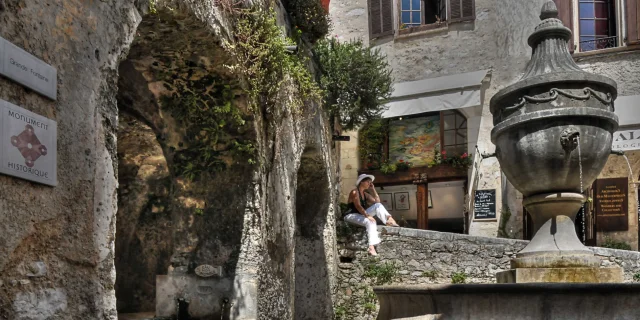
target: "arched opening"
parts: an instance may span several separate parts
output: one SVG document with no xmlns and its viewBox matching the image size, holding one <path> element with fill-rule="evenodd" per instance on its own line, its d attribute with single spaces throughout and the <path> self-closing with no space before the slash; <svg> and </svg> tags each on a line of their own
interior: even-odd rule
<svg viewBox="0 0 640 320">
<path fill-rule="evenodd" d="M 191 319 L 228 318 L 232 305 L 229 301 L 232 295 L 245 215 L 252 178 L 252 151 L 255 139 L 243 94 L 235 77 L 226 66 L 230 65 L 230 58 L 210 28 L 195 17 L 180 10 L 157 8 L 157 12 L 145 15 L 138 28 L 127 58 L 119 66 L 118 95 L 118 174 L 119 184 L 116 232 L 116 293 L 118 314 L 145 313 L 159 317 L 187 316 Z"/>
<path fill-rule="evenodd" d="M 327 229 L 329 210 L 332 200 L 328 171 L 322 154 L 319 149 L 312 147 L 307 147 L 302 154 L 300 167 L 297 174 L 297 186 L 295 203 L 296 213 L 295 252 L 295 319 L 303 320 L 310 319 L 331 319 L 333 313 L 331 300 L 330 277 L 330 271 L 328 267 L 327 251 L 330 247 L 324 242 L 329 235 Z"/>
</svg>

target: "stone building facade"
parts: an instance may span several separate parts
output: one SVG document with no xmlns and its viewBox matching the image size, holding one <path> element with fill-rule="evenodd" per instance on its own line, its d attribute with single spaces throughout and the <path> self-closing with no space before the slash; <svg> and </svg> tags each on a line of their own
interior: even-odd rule
<svg viewBox="0 0 640 320">
<path fill-rule="evenodd" d="M 479 84 L 479 102 L 471 108 L 453 105 L 423 106 L 426 113 L 455 109 L 460 111 L 468 120 L 467 148 L 470 153 L 492 154 L 495 148 L 490 139 L 490 133 L 493 126 L 488 100 L 499 90 L 517 81 L 522 75 L 532 52 L 526 41 L 540 20 L 538 16 L 544 1 L 453 0 L 445 1 L 365 1 L 351 1 L 333 0 L 329 6 L 334 25 L 333 35 L 344 41 L 359 38 L 385 53 L 392 68 L 397 90 L 404 90 L 406 85 L 424 83 L 431 85 L 457 76 L 466 77 L 475 71 L 488 70 L 485 77 Z M 584 5 L 572 0 L 558 0 L 560 16 L 564 24 L 571 27 L 574 34 L 572 48 L 575 61 L 582 69 L 612 78 L 618 85 L 617 113 L 621 120 L 621 127 L 628 140 L 630 132 L 637 129 L 640 122 L 632 115 L 640 113 L 636 98 L 640 93 L 640 54 L 637 37 L 638 1 L 608 1 L 607 16 L 608 26 L 605 31 L 609 36 L 596 41 L 586 36 L 588 25 L 584 23 L 591 14 Z M 472 235 L 520 238 L 526 237 L 526 217 L 523 211 L 521 194 L 511 186 L 502 173 L 496 158 L 477 159 L 467 174 L 465 207 L 470 213 L 466 219 L 466 232 Z M 628 166 L 621 156 L 611 155 L 599 179 L 628 177 L 626 225 L 612 231 L 601 225 L 593 225 L 595 220 L 588 217 L 585 231 L 589 234 L 589 228 L 601 230 L 587 235 L 587 242 L 601 244 L 607 239 L 625 242 L 634 249 L 638 248 L 637 184 L 640 167 L 640 156 L 637 146 L 625 148 L 634 177 L 630 175 Z M 341 155 L 342 191 L 341 201 L 346 201 L 346 192 L 352 188 L 359 170 L 358 132 L 350 132 L 351 142 L 343 142 Z M 472 198 L 474 190 L 496 190 L 495 219 L 474 219 Z M 424 88 L 423 98 L 438 97 L 445 94 L 435 89 Z M 466 89 L 450 84 L 448 92 L 464 93 Z M 584 24 L 580 32 L 580 20 Z M 439 13 L 439 18 L 431 19 Z"/>
<path fill-rule="evenodd" d="M 52 187 L 0 174 L 0 319 L 117 319 L 118 312 L 158 312 L 157 304 L 169 313 L 186 312 L 194 318 L 207 317 L 237 319 L 306 319 L 318 315 L 330 319 L 332 312 L 331 292 L 335 287 L 336 260 L 334 214 L 337 204 L 337 160 L 328 122 L 318 103 L 308 102 L 301 112 L 290 112 L 289 103 L 296 90 L 280 92 L 281 104 L 270 110 L 246 110 L 246 97 L 237 85 L 242 79 L 227 68 L 233 61 L 227 50 L 234 40 L 228 8 L 215 1 L 0 1 L 1 37 L 57 70 L 57 98 L 49 99 L 7 78 L 0 78 L 0 99 L 57 122 L 57 150 L 49 150 L 48 156 L 57 155 L 57 185 Z M 177 164 L 189 158 L 189 147 L 200 133 L 186 127 L 173 107 L 184 107 L 195 99 L 215 98 L 222 91 L 237 109 L 245 124 L 220 135 L 215 150 L 220 152 L 219 164 L 226 169 L 211 174 L 190 171 L 189 163 Z M 253 163 L 226 154 L 234 141 L 253 141 Z M 289 28 L 282 6 L 276 8 L 279 27 Z M 272 114 L 275 109 L 285 115 Z M 162 285 L 161 295 L 155 288 Z"/>
</svg>

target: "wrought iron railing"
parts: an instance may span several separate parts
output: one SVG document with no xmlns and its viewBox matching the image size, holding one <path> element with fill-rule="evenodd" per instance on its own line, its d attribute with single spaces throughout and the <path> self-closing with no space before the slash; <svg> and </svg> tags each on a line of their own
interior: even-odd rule
<svg viewBox="0 0 640 320">
<path fill-rule="evenodd" d="M 583 52 L 598 50 L 617 47 L 617 36 L 601 38 L 595 40 L 581 41 L 580 44 L 580 51 Z"/>
</svg>

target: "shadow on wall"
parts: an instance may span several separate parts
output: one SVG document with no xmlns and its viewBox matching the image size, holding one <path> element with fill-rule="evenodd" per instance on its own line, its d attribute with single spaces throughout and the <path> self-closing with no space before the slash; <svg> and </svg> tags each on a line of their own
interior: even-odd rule
<svg viewBox="0 0 640 320">
<path fill-rule="evenodd" d="M 120 121 L 118 129 L 118 206 L 116 232 L 116 292 L 118 312 L 127 313 L 154 311 L 161 302 L 156 300 L 156 275 L 166 275 L 169 282 L 191 284 L 185 287 L 167 286 L 175 291 L 162 292 L 167 303 L 177 304 L 175 308 L 164 308 L 175 314 L 156 316 L 176 316 L 178 299 L 182 299 L 191 319 L 204 318 L 226 319 L 234 317 L 228 309 L 233 302 L 235 311 L 243 308 L 244 299 L 256 299 L 239 294 L 234 301 L 224 301 L 232 297 L 236 269 L 253 170 L 247 156 L 234 149 L 238 142 L 255 141 L 253 126 L 248 120 L 246 107 L 236 79 L 224 66 L 230 60 L 209 28 L 192 16 L 158 8 L 157 13 L 145 15 L 139 26 L 127 59 L 119 65 L 118 102 Z M 203 264 L 221 268 L 221 275 L 206 279 L 195 276 L 195 269 Z M 230 112 L 216 113 L 217 106 L 233 105 Z M 214 282 L 226 285 L 210 285 Z"/>
<path fill-rule="evenodd" d="M 324 230 L 327 224 L 327 218 L 331 201 L 331 192 L 327 170 L 320 152 L 316 147 L 308 147 L 303 153 L 299 170 L 297 175 L 296 206 L 295 257 L 295 320 L 318 319 L 331 319 L 333 315 L 329 278 L 330 276 L 327 262 Z"/>
</svg>

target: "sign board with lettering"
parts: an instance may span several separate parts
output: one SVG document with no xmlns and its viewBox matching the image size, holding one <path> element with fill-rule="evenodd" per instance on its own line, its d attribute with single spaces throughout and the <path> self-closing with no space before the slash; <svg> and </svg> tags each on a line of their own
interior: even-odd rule
<svg viewBox="0 0 640 320">
<path fill-rule="evenodd" d="M 496 219 L 496 192 L 495 188 L 490 190 L 475 190 L 474 203 L 474 219 Z"/>
<path fill-rule="evenodd" d="M 613 134 L 613 138 L 612 149 L 615 150 L 629 151 L 630 150 L 640 150 L 640 126 L 635 128 L 626 128 L 620 129 Z"/>
<path fill-rule="evenodd" d="M 594 207 L 596 215 L 596 221 L 597 231 L 624 231 L 628 230 L 628 178 L 619 178 L 597 179 L 594 183 Z"/>
<path fill-rule="evenodd" d="M 0 99 L 0 173 L 9 175 L 52 186 L 57 186 L 57 123 L 53 121 Z"/>
<path fill-rule="evenodd" d="M 49 98 L 57 100 L 57 73 L 56 69 L 8 41 L 0 37 L 0 74 Z"/>
</svg>

